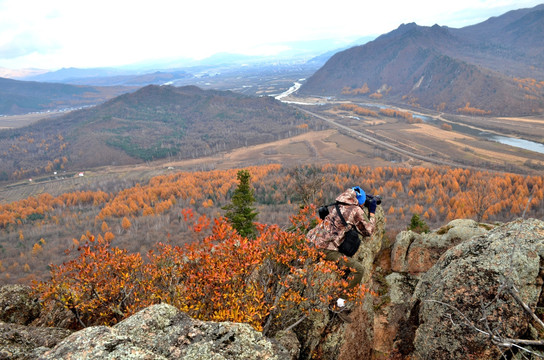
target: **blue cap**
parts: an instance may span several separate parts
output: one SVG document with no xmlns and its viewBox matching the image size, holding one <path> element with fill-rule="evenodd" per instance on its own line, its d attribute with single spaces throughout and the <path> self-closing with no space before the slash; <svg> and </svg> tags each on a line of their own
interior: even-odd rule
<svg viewBox="0 0 544 360">
<path fill-rule="evenodd" d="M 352 188 L 356 193 L 356 195 L 359 205 L 363 205 L 365 203 L 366 199 L 366 195 L 363 189 L 358 186 L 356 186 Z"/>
</svg>

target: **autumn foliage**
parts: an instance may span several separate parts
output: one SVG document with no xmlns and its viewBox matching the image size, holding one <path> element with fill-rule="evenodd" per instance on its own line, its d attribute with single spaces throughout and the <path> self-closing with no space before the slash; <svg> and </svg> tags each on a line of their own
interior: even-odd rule
<svg viewBox="0 0 544 360">
<path fill-rule="evenodd" d="M 409 112 L 387 108 L 383 108 L 385 109 L 380 109 L 380 113 L 384 115 L 389 117 L 400 118 L 406 120 L 410 123 L 422 122 L 420 119 L 414 118 L 413 114 Z"/>
<path fill-rule="evenodd" d="M 159 241 L 180 245 L 212 234 L 207 222 L 224 215 L 220 208 L 227 204 L 237 185 L 237 169 L 227 170 L 180 172 L 158 176 L 145 183 L 127 185 L 121 190 L 108 189 L 67 193 L 57 196 L 42 194 L 15 202 L 0 205 L 0 281 L 4 283 L 28 283 L 32 280 L 44 280 L 48 275 L 48 266 L 73 259 L 74 253 L 62 255 L 66 248 L 83 246 L 88 237 L 74 239 L 75 234 L 99 234 L 119 247 L 142 255 L 147 262 L 146 254 Z M 405 229 L 415 212 L 432 228 L 440 227 L 453 219 L 470 218 L 480 221 L 509 221 L 520 216 L 540 218 L 544 216 L 544 181 L 542 176 L 501 173 L 444 167 L 427 168 L 419 167 L 372 167 L 349 164 L 312 165 L 311 171 L 300 171 L 305 176 L 312 174 L 318 181 L 315 189 L 306 187 L 313 182 L 301 183 L 304 179 L 293 175 L 292 168 L 278 165 L 248 167 L 255 192 L 255 206 L 259 212 L 259 221 L 284 227 L 289 224 L 289 215 L 293 214 L 306 190 L 315 205 L 331 202 L 339 192 L 355 184 L 363 187 L 369 193 L 382 195 L 388 230 L 393 232 Z M 186 221 L 187 209 L 199 213 L 202 219 L 190 224 Z M 196 235 L 193 230 L 202 231 Z"/>
<path fill-rule="evenodd" d="M 471 107 L 469 102 L 467 102 L 464 108 L 457 108 L 457 112 L 462 114 L 469 115 L 476 115 L 478 116 L 491 114 L 491 111 L 488 111 L 480 109 L 473 107 Z"/>
<path fill-rule="evenodd" d="M 50 310 L 59 305 L 70 310 L 77 321 L 73 327 L 82 327 L 101 324 L 111 325 L 151 304 L 165 302 L 173 305 L 197 318 L 206 320 L 244 322 L 263 332 L 277 331 L 288 326 L 292 316 L 303 316 L 315 311 L 323 311 L 334 297 L 344 291 L 347 285 L 335 263 L 321 260 L 318 251 L 308 243 L 305 237 L 306 229 L 317 221 L 314 208 L 307 207 L 291 219 L 292 223 L 291 230 L 283 230 L 278 226 L 259 225 L 257 238 L 249 239 L 241 236 L 222 218 L 213 220 L 212 235 L 183 246 L 160 243 L 147 254 L 147 262 L 137 253 L 131 253 L 113 246 L 101 236 L 88 235 L 88 240 L 78 248 L 79 257 L 58 266 L 51 266 L 51 280 L 35 284 L 35 289 L 41 296 L 46 307 Z M 356 302 L 361 300 L 367 290 L 362 285 L 351 293 L 351 299 Z M 195 220 L 196 216 L 188 209 L 183 216 L 197 228 L 202 219 Z"/>
<path fill-rule="evenodd" d="M 353 104 L 349 104 L 345 103 L 347 104 L 342 104 L 337 107 L 341 110 L 344 110 L 351 111 L 358 115 L 365 116 L 369 116 L 378 117 L 378 113 L 372 110 Z"/>
<path fill-rule="evenodd" d="M 342 90 L 342 94 L 347 95 L 362 95 L 367 94 L 370 92 L 370 88 L 368 86 L 366 82 L 364 85 L 359 88 L 344 87 Z"/>
</svg>

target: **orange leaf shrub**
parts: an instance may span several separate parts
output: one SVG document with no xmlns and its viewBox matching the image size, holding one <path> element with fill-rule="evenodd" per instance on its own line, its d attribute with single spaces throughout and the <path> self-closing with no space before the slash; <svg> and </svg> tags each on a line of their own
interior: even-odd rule
<svg viewBox="0 0 544 360">
<path fill-rule="evenodd" d="M 41 282 L 34 285 L 36 290 L 40 295 L 46 309 L 51 310 L 57 302 L 73 313 L 77 321 L 74 327 L 83 327 L 93 325 L 111 325 L 149 304 L 149 300 L 142 296 L 146 291 L 146 277 L 141 256 L 137 253 L 130 254 L 125 250 L 113 247 L 101 236 L 95 237 L 91 235 L 88 241 L 78 248 L 79 257 L 60 265 L 51 265 L 51 279 L 46 282 Z"/>
<path fill-rule="evenodd" d="M 334 262 L 321 261 L 320 254 L 306 239 L 305 234 L 308 228 L 316 223 L 315 208 L 307 207 L 291 218 L 292 228 L 286 231 L 275 225 L 257 225 L 258 234 L 255 239 L 242 238 L 224 218 L 213 220 L 212 234 L 204 239 L 180 246 L 160 243 L 148 255 L 149 262 L 145 263 L 140 256 L 111 246 L 110 242 L 100 236 L 96 238 L 88 233 L 86 243 L 78 248 L 79 257 L 59 266 L 51 266 L 51 280 L 35 284 L 36 291 L 40 293 L 45 306 L 51 308 L 56 302 L 70 310 L 76 317 L 79 327 L 101 324 L 113 324 L 151 304 L 161 302 L 169 303 L 197 318 L 205 320 L 243 322 L 251 324 L 257 330 L 266 332 L 275 331 L 286 327 L 294 314 L 302 316 L 310 312 L 325 310 L 332 299 L 345 291 L 346 281 L 342 279 L 343 269 L 339 269 Z M 348 294 L 356 302 L 362 299 L 367 290 L 362 286 Z M 195 230 L 209 225 L 211 220 L 201 217 L 193 223 Z M 193 220 L 193 211 L 186 210 L 182 212 L 186 219 Z"/>
</svg>

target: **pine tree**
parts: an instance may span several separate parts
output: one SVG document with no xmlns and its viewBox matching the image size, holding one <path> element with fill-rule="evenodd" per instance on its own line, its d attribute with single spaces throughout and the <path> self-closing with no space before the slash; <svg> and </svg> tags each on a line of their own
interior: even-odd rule
<svg viewBox="0 0 544 360">
<path fill-rule="evenodd" d="M 429 231 L 429 227 L 424 220 L 420 218 L 420 216 L 416 213 L 412 216 L 410 224 L 407 228 L 407 230 L 411 230 L 418 233 L 428 233 Z"/>
<path fill-rule="evenodd" d="M 238 170 L 237 177 L 239 183 L 232 197 L 231 204 L 226 205 L 221 209 L 226 210 L 225 216 L 233 227 L 240 235 L 245 237 L 254 238 L 256 231 L 254 221 L 258 214 L 252 206 L 255 200 L 254 193 L 250 186 L 250 180 L 251 176 L 248 170 Z"/>
</svg>

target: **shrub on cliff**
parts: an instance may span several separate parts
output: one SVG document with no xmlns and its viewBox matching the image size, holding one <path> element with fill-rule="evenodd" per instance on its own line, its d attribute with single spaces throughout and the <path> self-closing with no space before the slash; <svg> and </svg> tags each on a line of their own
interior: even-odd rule
<svg viewBox="0 0 544 360">
<path fill-rule="evenodd" d="M 79 254 L 77 258 L 58 266 L 51 266 L 51 280 L 35 284 L 35 289 L 40 295 L 44 306 L 50 308 L 60 304 L 71 311 L 77 320 L 76 328 L 102 324 L 109 325 L 114 324 L 141 309 L 155 303 L 169 303 L 201 320 L 228 321 L 250 323 L 256 330 L 273 331 L 287 327 L 293 323 L 292 314 L 302 317 L 312 312 L 327 308 L 328 303 L 348 285 L 342 278 L 342 269 L 338 269 L 335 263 L 320 261 L 319 253 L 306 241 L 305 233 L 310 223 L 316 220 L 315 209 L 307 207 L 291 218 L 293 227 L 289 232 L 276 225 L 269 226 L 259 225 L 254 240 L 242 236 L 223 218 L 214 220 L 210 236 L 183 246 L 160 243 L 148 255 L 148 261 L 144 261 L 139 253 L 130 253 L 115 247 L 101 236 L 89 236 L 89 240 L 78 248 Z M 185 211 L 187 221 L 193 221 L 193 227 L 197 233 L 210 224 L 210 220 L 201 216 L 196 222 L 191 211 Z M 353 292 L 354 301 L 361 300 L 366 290 L 362 286 Z M 334 272 L 338 276 L 322 276 Z"/>
</svg>

